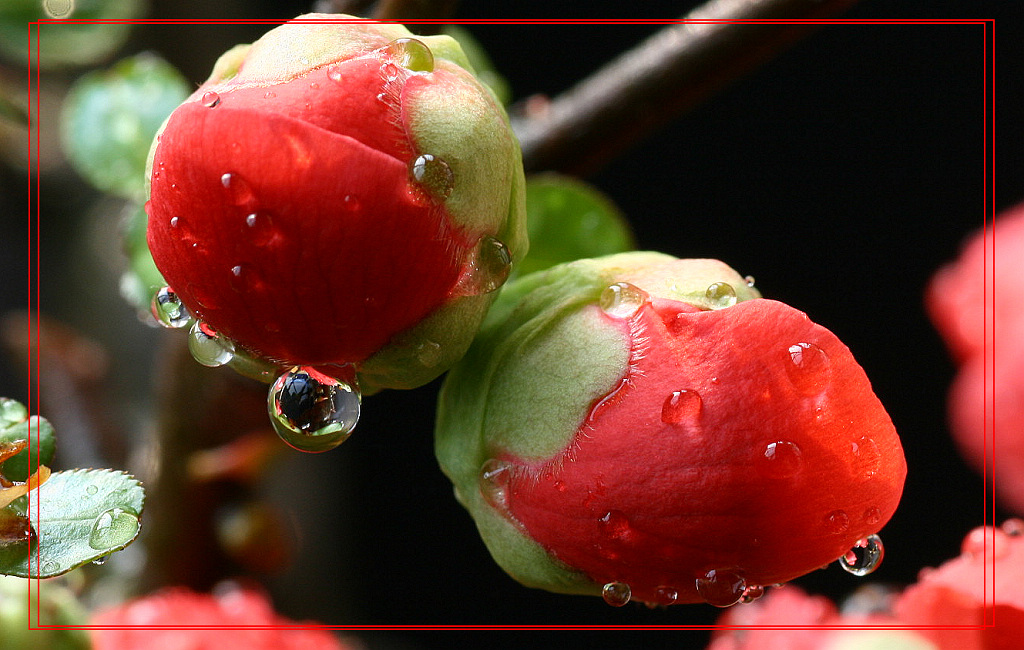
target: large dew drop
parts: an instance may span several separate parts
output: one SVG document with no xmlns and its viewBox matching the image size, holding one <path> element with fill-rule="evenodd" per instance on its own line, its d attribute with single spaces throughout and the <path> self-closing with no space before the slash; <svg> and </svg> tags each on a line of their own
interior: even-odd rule
<svg viewBox="0 0 1024 650">
<path fill-rule="evenodd" d="M 712 284 L 706 289 L 705 296 L 708 306 L 712 309 L 718 309 L 730 307 L 735 305 L 737 301 L 737 296 L 735 290 L 730 284 L 723 282 L 717 282 Z"/>
<path fill-rule="evenodd" d="M 627 319 L 635 315 L 647 300 L 649 296 L 644 290 L 632 284 L 624 282 L 618 282 L 607 287 L 602 291 L 598 303 L 602 310 L 610 316 L 621 319 Z"/>
<path fill-rule="evenodd" d="M 188 346 L 193 358 L 199 363 L 208 367 L 217 367 L 228 363 L 234 355 L 234 344 L 229 340 L 222 337 L 204 323 L 196 321 L 189 333 Z"/>
<path fill-rule="evenodd" d="M 446 199 L 451 193 L 454 187 L 454 175 L 448 163 L 440 157 L 429 154 L 423 154 L 412 160 L 409 165 L 409 172 L 411 180 L 416 184 L 424 189 L 432 196 L 440 200 Z"/>
<path fill-rule="evenodd" d="M 92 524 L 89 539 L 89 544 L 93 549 L 104 551 L 127 545 L 136 535 L 140 526 L 139 518 L 137 514 L 127 508 L 112 508 L 101 513 Z"/>
<path fill-rule="evenodd" d="M 785 366 L 787 374 L 791 382 L 798 392 L 810 396 L 822 393 L 827 387 L 830 374 L 830 363 L 826 353 L 813 343 L 801 342 L 788 347 L 787 351 L 789 363 Z"/>
<path fill-rule="evenodd" d="M 476 246 L 469 254 L 464 267 L 463 275 L 459 281 L 458 291 L 464 295 L 480 295 L 493 292 L 501 287 L 510 275 L 512 264 L 511 254 L 505 244 L 494 237 L 484 236 L 479 241 Z"/>
<path fill-rule="evenodd" d="M 154 295 L 151 305 L 152 314 L 160 325 L 169 328 L 181 328 L 189 324 L 192 316 L 173 290 L 169 287 L 163 287 Z"/>
<path fill-rule="evenodd" d="M 280 376 L 270 389 L 268 397 L 268 411 L 276 433 L 290 446 L 300 451 L 312 453 L 325 452 L 338 446 L 347 439 L 358 422 L 361 406 L 361 396 L 354 386 L 323 374 L 312 368 L 297 366 Z"/>
<path fill-rule="evenodd" d="M 741 601 L 748 587 L 744 578 L 734 571 L 726 569 L 708 571 L 703 578 L 698 578 L 695 585 L 699 596 L 707 603 L 716 607 L 729 607 Z"/>
<path fill-rule="evenodd" d="M 865 576 L 876 570 L 881 563 L 884 555 L 884 549 L 880 538 L 877 534 L 873 534 L 860 540 L 838 560 L 841 567 L 847 572 L 857 576 Z"/>
<path fill-rule="evenodd" d="M 402 38 L 391 42 L 386 46 L 385 51 L 397 64 L 413 72 L 432 72 L 434 68 L 434 59 L 431 51 L 427 45 L 419 40 L 411 38 Z"/>
</svg>

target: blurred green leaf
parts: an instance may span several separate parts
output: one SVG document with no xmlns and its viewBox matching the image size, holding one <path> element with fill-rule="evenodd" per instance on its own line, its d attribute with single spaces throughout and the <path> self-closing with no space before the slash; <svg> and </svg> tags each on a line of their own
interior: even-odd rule
<svg viewBox="0 0 1024 650">
<path fill-rule="evenodd" d="M 530 248 L 528 254 L 516 268 L 517 277 L 565 262 L 634 250 L 635 244 L 627 222 L 616 206 L 603 194 L 591 186 L 579 180 L 552 174 L 529 177 L 526 186 L 527 219 Z"/>
<path fill-rule="evenodd" d="M 73 629 L 72 626 L 82 626 L 88 623 L 88 614 L 71 589 L 61 580 L 49 581 L 44 588 L 38 589 L 29 581 L 13 577 L 0 576 L 0 637 L 4 650 L 88 650 L 92 647 L 88 632 L 82 629 Z M 43 627 L 29 627 L 26 621 L 38 621 Z"/>
<path fill-rule="evenodd" d="M 146 161 L 151 142 L 164 120 L 189 94 L 189 84 L 174 67 L 155 55 L 143 53 L 119 62 L 107 70 L 88 73 L 76 82 L 67 96 L 63 109 L 61 130 L 62 142 L 67 158 L 79 173 L 100 190 L 141 202 L 144 198 Z"/>
<path fill-rule="evenodd" d="M 122 275 L 120 282 L 120 291 L 123 298 L 143 315 L 150 313 L 150 305 L 153 295 L 166 283 L 153 261 L 146 239 L 147 217 L 142 204 L 132 204 L 127 208 L 122 226 L 122 239 L 123 247 L 128 259 L 128 268 Z"/>
<path fill-rule="evenodd" d="M 466 29 L 457 25 L 447 25 L 442 29 L 442 33 L 455 39 L 459 44 L 469 60 L 475 71 L 477 78 L 488 86 L 503 105 L 507 105 L 511 98 L 511 90 L 509 84 L 501 74 L 497 72 L 485 49 L 473 35 Z"/>
<path fill-rule="evenodd" d="M 29 54 L 27 23 L 49 18 L 102 19 L 130 19 L 142 16 L 148 9 L 146 0 L 3 0 L 0 4 L 0 56 L 22 63 Z M 86 66 L 95 64 L 112 54 L 124 44 L 130 32 L 131 24 L 56 23 L 39 25 L 37 44 L 33 35 L 33 46 L 38 45 L 39 66 L 43 69 Z M 31 56 L 34 63 L 37 53 L 34 47 Z"/>
<path fill-rule="evenodd" d="M 144 489 L 137 479 L 121 471 L 88 469 L 55 473 L 35 491 L 16 500 L 7 508 L 8 512 L 28 517 L 35 526 L 36 537 L 30 549 L 27 541 L 0 545 L 0 574 L 44 578 L 60 575 L 126 547 L 138 536 L 144 501 Z M 30 495 L 33 499 L 30 512 L 27 500 Z"/>
<path fill-rule="evenodd" d="M 0 464 L 0 474 L 11 481 L 24 482 L 37 468 L 39 464 L 48 465 L 52 459 L 55 449 L 54 429 L 46 419 L 36 416 L 29 418 L 25 407 L 16 401 L 8 398 L 0 398 L 0 443 L 11 443 L 21 440 L 30 440 L 29 447 Z"/>
</svg>

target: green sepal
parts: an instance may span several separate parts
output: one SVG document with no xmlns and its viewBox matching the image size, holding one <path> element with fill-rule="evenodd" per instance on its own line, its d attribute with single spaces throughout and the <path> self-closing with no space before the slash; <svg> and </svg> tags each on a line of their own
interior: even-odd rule
<svg viewBox="0 0 1024 650">
<path fill-rule="evenodd" d="M 25 482 L 31 474 L 35 472 L 39 465 L 48 465 L 52 459 L 55 449 L 55 439 L 53 426 L 45 419 L 37 416 L 29 418 L 25 407 L 14 400 L 0 397 L 0 443 L 10 443 L 22 440 L 29 440 L 29 447 L 0 464 L 0 475 L 11 481 Z"/>
</svg>

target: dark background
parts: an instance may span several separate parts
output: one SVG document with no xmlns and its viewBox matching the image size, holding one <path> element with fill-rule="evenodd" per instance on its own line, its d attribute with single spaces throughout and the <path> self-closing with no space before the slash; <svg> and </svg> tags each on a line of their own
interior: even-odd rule
<svg viewBox="0 0 1024 650">
<path fill-rule="evenodd" d="M 633 225 L 639 246 L 685 257 L 715 257 L 756 278 L 761 293 L 799 308 L 840 336 L 861 362 L 902 437 L 909 467 L 903 503 L 881 534 L 886 544 L 885 563 L 870 579 L 858 579 L 832 567 L 798 580 L 805 589 L 840 598 L 866 582 L 913 583 L 919 570 L 955 556 L 965 533 L 982 522 L 982 480 L 959 458 L 945 425 L 945 397 L 955 370 L 922 308 L 923 287 L 986 216 L 983 29 L 965 25 L 841 25 L 824 27 L 625 153 L 588 179 L 618 203 Z M 431 433 L 436 383 L 418 391 L 385 393 L 365 400 L 362 419 L 350 442 L 328 455 L 292 459 L 274 488 L 295 501 L 304 540 L 296 570 L 271 582 L 276 600 L 286 615 L 338 624 L 712 624 L 720 612 L 704 605 L 651 610 L 637 604 L 613 610 L 598 599 L 559 596 L 520 587 L 495 566 L 433 459 Z M 471 26 L 520 100 L 536 92 L 555 95 L 657 29 L 652 26 Z M 980 0 L 863 0 L 845 18 L 995 18 L 994 205 L 997 211 L 1024 199 L 1020 102 L 1009 98 L 1023 80 L 1016 39 L 1022 16 L 1017 3 Z M 75 242 L 86 227 L 73 218 L 87 205 L 85 184 L 51 179 L 42 206 L 66 219 L 43 219 L 42 310 L 97 335 L 140 330 L 122 371 L 144 377 L 153 362 L 145 350 L 166 334 L 137 325 L 129 308 L 106 302 L 101 317 L 66 307 L 76 286 L 61 270 L 67 259 L 96 252 Z M 263 26 L 140 26 L 126 52 L 156 48 L 197 84 L 205 78 L 217 54 L 264 31 Z M 613 17 L 678 18 L 697 2 L 592 3 L 517 1 L 462 4 L 456 18 Z M 571 641 L 560 633 L 520 635 L 391 632 L 368 634 L 372 646 L 438 648 L 466 642 L 498 648 Z M 151 17 L 287 18 L 309 10 L 306 2 L 229 3 L 156 1 Z M 573 635 L 571 643 L 656 647 L 704 647 L 704 632 L 648 633 L 640 637 L 608 632 Z M 24 306 L 24 247 L 3 243 L 4 308 Z M 4 232 L 15 244 L 24 176 L 4 168 Z M 0 393 L 23 396 L 23 370 L 9 364 L 0 375 Z M 100 274 L 94 281 L 116 297 L 116 273 Z"/>
</svg>

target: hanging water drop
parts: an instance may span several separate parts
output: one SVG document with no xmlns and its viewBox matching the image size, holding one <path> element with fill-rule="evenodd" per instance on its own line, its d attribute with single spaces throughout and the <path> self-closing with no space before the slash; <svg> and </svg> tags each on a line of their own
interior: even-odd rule
<svg viewBox="0 0 1024 650">
<path fill-rule="evenodd" d="M 726 569 L 708 571 L 703 578 L 696 579 L 696 589 L 699 596 L 707 603 L 716 607 L 728 607 L 740 602 L 747 587 L 745 579 L 734 571 Z"/>
<path fill-rule="evenodd" d="M 354 386 L 335 378 L 329 377 L 310 367 L 296 366 L 279 377 L 270 389 L 268 397 L 268 410 L 271 421 L 277 433 L 287 444 L 300 451 L 315 453 L 325 452 L 338 446 L 347 439 L 358 422 L 361 405 L 361 396 Z"/>
<path fill-rule="evenodd" d="M 621 582 L 613 581 L 604 585 L 602 589 L 602 596 L 606 603 L 614 607 L 621 607 L 627 604 L 631 600 L 632 594 L 629 585 Z"/>
<path fill-rule="evenodd" d="M 601 309 L 610 316 L 621 319 L 627 319 L 636 314 L 648 299 L 648 294 L 637 286 L 624 282 L 618 282 L 605 288 L 600 295 L 598 303 Z"/>
<path fill-rule="evenodd" d="M 125 546 L 137 535 L 140 525 L 139 518 L 136 513 L 126 508 L 117 507 L 107 510 L 100 514 L 92 524 L 88 541 L 89 545 L 94 549 L 103 551 Z"/>
<path fill-rule="evenodd" d="M 667 606 L 673 604 L 678 600 L 679 596 L 678 590 L 670 586 L 659 586 L 654 591 L 654 600 L 657 605 Z"/>
<path fill-rule="evenodd" d="M 151 304 L 151 312 L 159 324 L 168 328 L 182 328 L 190 322 L 191 316 L 188 310 L 180 300 L 176 293 L 169 287 L 163 287 L 155 294 Z"/>
<path fill-rule="evenodd" d="M 193 358 L 202 365 L 209 367 L 217 367 L 228 363 L 234 355 L 234 343 L 224 338 L 204 323 L 196 321 L 189 332 L 188 346 Z"/>
<path fill-rule="evenodd" d="M 446 161 L 439 157 L 429 154 L 423 154 L 411 161 L 409 167 L 410 178 L 416 183 L 437 199 L 444 200 L 450 195 L 454 187 L 454 174 Z"/>
<path fill-rule="evenodd" d="M 876 570 L 882 561 L 884 554 L 884 549 L 880 538 L 877 534 L 873 534 L 860 540 L 838 560 L 840 565 L 847 572 L 857 576 L 865 576 Z"/>
<path fill-rule="evenodd" d="M 697 391 L 689 389 L 674 391 L 663 402 L 661 413 L 662 422 L 668 424 L 679 424 L 689 421 L 696 421 L 699 417 L 702 410 L 702 399 Z"/>
<path fill-rule="evenodd" d="M 711 309 L 718 309 L 730 307 L 735 305 L 737 301 L 737 296 L 735 290 L 730 284 L 723 282 L 715 282 L 706 289 L 705 295 L 706 301 Z"/>
<path fill-rule="evenodd" d="M 390 42 L 385 49 L 388 55 L 399 65 L 413 72 L 432 72 L 434 68 L 434 60 L 432 52 L 426 44 L 419 40 L 411 38 L 403 38 Z"/>
<path fill-rule="evenodd" d="M 764 586 L 759 585 L 748 585 L 742 595 L 739 602 L 743 604 L 748 604 L 762 597 L 766 591 Z"/>
<path fill-rule="evenodd" d="M 94 565 L 101 566 L 105 563 L 108 558 L 108 556 L 104 555 L 93 560 L 92 563 Z"/>
<path fill-rule="evenodd" d="M 748 288 L 753 288 L 755 285 L 755 280 L 754 276 L 748 275 L 744 278 L 745 283 Z"/>
<path fill-rule="evenodd" d="M 208 108 L 213 108 L 217 106 L 221 103 L 221 98 L 217 92 L 209 91 L 202 95 L 201 101 L 202 105 Z"/>
</svg>

